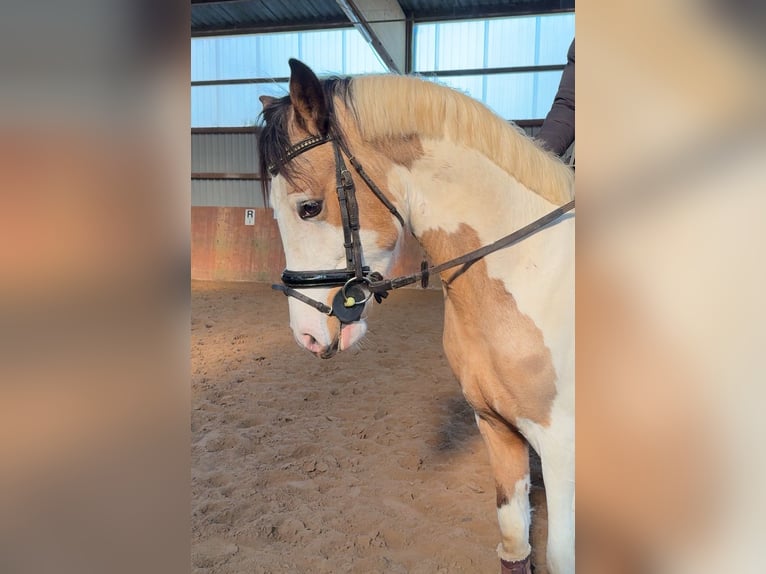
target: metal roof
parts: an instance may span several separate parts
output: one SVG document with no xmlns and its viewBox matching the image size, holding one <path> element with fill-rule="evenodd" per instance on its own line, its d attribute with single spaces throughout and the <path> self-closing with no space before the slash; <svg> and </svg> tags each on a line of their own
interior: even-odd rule
<svg viewBox="0 0 766 574">
<path fill-rule="evenodd" d="M 191 0 L 191 35 L 221 34 L 243 32 L 262 32 L 347 26 L 351 24 L 336 0 Z M 530 14 L 539 14 L 574 10 L 574 0 L 398 0 L 405 16 L 415 21 L 430 20 L 476 18 Z"/>
<path fill-rule="evenodd" d="M 262 29 L 300 27 L 311 25 L 315 27 L 342 22 L 349 24 L 347 19 L 335 0 L 192 0 L 191 15 L 192 33 L 216 31 L 237 31 L 243 29 Z"/>
<path fill-rule="evenodd" d="M 404 13 L 415 20 L 482 18 L 500 16 L 508 16 L 526 14 L 539 14 L 562 11 L 574 11 L 575 4 L 574 0 L 440 0 L 398 0 Z"/>
</svg>

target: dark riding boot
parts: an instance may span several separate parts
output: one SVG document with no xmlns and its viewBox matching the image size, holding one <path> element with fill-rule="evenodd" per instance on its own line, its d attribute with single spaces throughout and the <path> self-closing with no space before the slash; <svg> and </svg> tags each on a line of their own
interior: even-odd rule
<svg viewBox="0 0 766 574">
<path fill-rule="evenodd" d="M 532 574 L 531 561 L 531 554 L 522 560 L 512 562 L 501 559 L 501 574 Z"/>
</svg>

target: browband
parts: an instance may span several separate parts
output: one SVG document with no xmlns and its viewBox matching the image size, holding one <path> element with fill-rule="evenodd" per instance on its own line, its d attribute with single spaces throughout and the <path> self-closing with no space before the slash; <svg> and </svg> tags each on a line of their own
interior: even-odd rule
<svg viewBox="0 0 766 574">
<path fill-rule="evenodd" d="M 268 166 L 268 170 L 273 176 L 277 175 L 280 167 L 302 153 L 308 150 L 332 140 L 332 137 L 328 136 L 312 136 L 295 144 L 286 150 L 284 157 L 279 164 L 273 163 Z"/>
</svg>

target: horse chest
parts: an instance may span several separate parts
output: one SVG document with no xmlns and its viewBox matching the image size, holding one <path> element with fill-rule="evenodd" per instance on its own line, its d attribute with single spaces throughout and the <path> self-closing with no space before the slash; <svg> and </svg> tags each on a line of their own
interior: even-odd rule
<svg viewBox="0 0 766 574">
<path fill-rule="evenodd" d="M 557 377 L 548 348 L 541 344 L 536 344 L 528 338 L 516 341 L 514 345 L 500 344 L 492 333 L 460 320 L 447 305 L 443 343 L 448 362 L 459 381 L 466 400 L 477 411 L 490 411 L 512 424 L 523 418 L 545 426 L 549 423 L 552 406 L 557 394 L 556 383 Z"/>
</svg>

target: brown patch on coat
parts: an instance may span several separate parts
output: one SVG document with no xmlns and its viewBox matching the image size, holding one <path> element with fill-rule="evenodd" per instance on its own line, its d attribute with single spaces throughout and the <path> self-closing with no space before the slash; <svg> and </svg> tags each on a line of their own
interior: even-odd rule
<svg viewBox="0 0 766 574">
<path fill-rule="evenodd" d="M 557 379 L 550 350 L 546 345 L 541 331 L 531 318 L 521 312 L 512 294 L 507 291 L 502 281 L 488 277 L 486 261 L 480 260 L 445 289 L 445 320 L 443 341 L 446 354 L 452 368 L 460 382 L 463 394 L 482 420 L 503 421 L 514 426 L 518 419 L 528 419 L 544 426 L 549 424 L 552 405 L 557 393 L 555 383 Z M 462 224 L 456 233 L 449 233 L 439 230 L 428 231 L 419 238 L 433 260 L 444 261 L 481 246 L 478 234 L 469 226 Z M 443 273 L 442 278 L 446 279 L 455 271 L 449 270 Z"/>
<path fill-rule="evenodd" d="M 385 156 L 395 163 L 404 167 L 410 171 L 415 161 L 423 157 L 424 153 L 420 137 L 414 134 L 397 137 L 385 137 L 377 138 L 369 143 Z"/>
<path fill-rule="evenodd" d="M 509 502 L 508 492 L 505 486 L 496 480 L 496 503 L 497 509 Z"/>
<path fill-rule="evenodd" d="M 477 420 L 477 424 L 488 451 L 490 463 L 495 479 L 497 509 L 507 504 L 514 495 L 516 483 L 529 475 L 529 461 L 528 444 L 525 438 L 515 429 L 497 418 L 486 418 L 480 416 Z"/>
<path fill-rule="evenodd" d="M 333 316 L 331 317 L 327 317 L 327 326 L 330 340 L 336 347 L 340 338 L 342 326 L 338 318 Z M 341 288 L 331 289 L 324 303 L 331 308 L 336 294 Z"/>
</svg>

